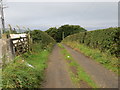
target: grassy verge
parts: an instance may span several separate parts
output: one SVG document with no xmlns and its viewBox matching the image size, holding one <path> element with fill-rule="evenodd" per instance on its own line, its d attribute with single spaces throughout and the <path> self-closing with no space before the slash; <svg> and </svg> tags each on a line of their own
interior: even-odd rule
<svg viewBox="0 0 120 90">
<path fill-rule="evenodd" d="M 45 49 L 41 49 L 41 46 L 40 45 L 36 45 L 34 46 L 33 44 L 33 48 L 32 52 L 26 53 L 23 55 L 15 58 L 17 59 L 13 60 L 15 61 L 11 63 L 4 68 L 2 73 L 3 75 L 3 86 L 1 87 L 6 88 L 40 88 L 41 83 L 44 77 L 44 71 L 47 66 L 47 64 L 46 64 L 50 51 L 51 50 Z"/>
<path fill-rule="evenodd" d="M 2 89 L 2 69 L 0 69 L 0 90 Z"/>
<path fill-rule="evenodd" d="M 72 81 L 77 85 L 77 87 L 83 88 L 87 87 L 88 88 L 98 88 L 98 87 L 95 83 L 91 78 L 84 70 L 73 58 L 70 54 L 71 53 L 68 53 L 66 49 L 60 44 L 57 45 L 62 49 L 61 52 L 64 56 L 65 60 L 66 60 L 69 67 L 69 71 L 71 76 Z M 83 86 L 83 82 L 84 84 L 86 86 Z"/>
<path fill-rule="evenodd" d="M 80 44 L 76 42 L 69 42 L 65 43 L 65 44 L 73 48 L 78 51 L 79 51 L 85 55 L 86 56 L 87 56 L 96 61 L 103 65 L 104 67 L 111 71 L 116 73 L 116 74 L 120 75 L 120 73 L 118 71 L 118 64 L 119 66 L 118 58 L 117 58 L 106 53 L 101 52 L 97 49 L 92 49 L 82 44 Z"/>
</svg>

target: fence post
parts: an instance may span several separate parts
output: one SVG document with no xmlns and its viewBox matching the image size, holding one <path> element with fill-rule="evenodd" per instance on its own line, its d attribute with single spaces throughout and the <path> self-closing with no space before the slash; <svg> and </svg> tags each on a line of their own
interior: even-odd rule
<svg viewBox="0 0 120 90">
<path fill-rule="evenodd" d="M 15 51 L 13 47 L 13 43 L 11 39 L 10 38 L 8 42 L 9 50 L 11 52 L 9 52 L 11 56 L 11 59 L 14 59 L 15 55 Z"/>
</svg>

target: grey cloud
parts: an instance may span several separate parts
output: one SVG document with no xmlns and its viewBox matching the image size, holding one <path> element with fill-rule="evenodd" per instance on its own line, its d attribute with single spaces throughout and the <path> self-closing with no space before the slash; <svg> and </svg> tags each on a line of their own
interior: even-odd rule
<svg viewBox="0 0 120 90">
<path fill-rule="evenodd" d="M 91 2 L 81 3 L 83 2 L 75 3 L 71 3 L 73 2 L 67 3 L 61 3 L 63 2 L 57 3 L 53 2 L 49 3 L 32 3 L 26 2 L 28 3 L 23 2 L 25 3 L 8 3 L 9 8 L 5 9 L 5 16 L 6 24 L 12 24 L 14 27 L 17 23 L 17 25 L 29 27 L 32 29 L 39 28 L 43 30 L 45 30 L 52 26 L 57 26 L 57 27 L 63 24 L 77 24 L 84 27 L 90 29 L 88 30 L 92 30 L 95 28 L 101 28 L 105 27 L 117 26 L 118 19 L 117 14 L 118 16 L 118 4 L 114 2 L 106 2 L 108 3 L 102 2 L 104 3 L 98 2 Z"/>
</svg>

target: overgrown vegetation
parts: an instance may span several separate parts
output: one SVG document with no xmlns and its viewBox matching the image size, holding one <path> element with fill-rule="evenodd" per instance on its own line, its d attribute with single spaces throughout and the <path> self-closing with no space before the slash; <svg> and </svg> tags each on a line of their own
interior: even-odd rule
<svg viewBox="0 0 120 90">
<path fill-rule="evenodd" d="M 57 29 L 56 27 L 50 28 L 45 32 L 49 33 L 47 34 L 54 38 L 57 42 L 61 42 L 63 39 L 64 38 L 68 36 L 69 35 L 74 34 L 80 32 L 85 32 L 86 30 L 82 27 L 81 27 L 78 25 L 64 25 L 62 26 Z"/>
<path fill-rule="evenodd" d="M 0 69 L 0 89 L 2 89 L 2 69 Z"/>
<path fill-rule="evenodd" d="M 103 52 L 101 53 L 99 49 L 92 49 L 88 47 L 83 44 L 81 44 L 77 42 L 73 41 L 75 42 L 64 42 L 65 44 L 71 47 L 76 50 L 81 52 L 82 53 L 86 56 L 88 56 L 94 60 L 98 62 L 108 69 L 114 72 L 115 72 L 115 73 L 120 75 L 119 71 L 118 73 L 119 68 L 118 67 L 119 65 L 118 58 L 115 57 L 110 55 L 107 53 Z"/>
<path fill-rule="evenodd" d="M 96 49 L 94 48 L 98 48 L 101 52 L 106 52 L 117 57 L 120 57 L 120 47 L 119 49 L 120 41 L 119 43 L 120 39 L 120 29 L 116 28 L 107 28 L 109 29 L 104 29 L 100 30 L 90 31 L 79 33 L 69 36 L 66 38 L 65 38 L 64 42 L 68 42 L 69 41 L 71 42 L 75 41 L 83 44 L 90 47 Z"/>
<path fill-rule="evenodd" d="M 69 67 L 69 71 L 71 76 L 72 81 L 77 85 L 75 86 L 82 88 L 80 87 L 84 88 L 82 87 L 86 88 L 83 86 L 82 85 L 83 81 L 85 85 L 86 83 L 86 87 L 89 88 L 98 88 L 98 87 L 95 83 L 91 78 L 84 70 L 74 59 L 70 54 L 71 53 L 67 53 L 69 52 L 61 45 L 63 44 L 58 44 L 58 46 L 62 49 L 61 52 L 64 56 L 64 57 L 67 62 Z"/>
<path fill-rule="evenodd" d="M 35 31 L 30 31 L 30 35 L 33 41 L 33 43 L 40 43 L 41 44 L 43 48 L 47 48 L 50 44 L 55 43 L 55 40 L 46 33 L 42 31 L 38 30 L 33 30 Z"/>
<path fill-rule="evenodd" d="M 31 35 L 33 40 L 33 44 L 31 46 L 31 51 L 24 54 L 15 58 L 14 62 L 9 63 L 6 67 L 4 67 L 2 74 L 3 86 L 1 86 L 5 89 L 10 88 L 39 88 L 41 87 L 41 83 L 44 77 L 44 71 L 47 66 L 46 62 L 47 62 L 48 57 L 53 45 L 54 45 L 55 42 L 50 36 L 43 32 L 38 30 L 34 30 L 36 31 L 31 31 Z"/>
</svg>

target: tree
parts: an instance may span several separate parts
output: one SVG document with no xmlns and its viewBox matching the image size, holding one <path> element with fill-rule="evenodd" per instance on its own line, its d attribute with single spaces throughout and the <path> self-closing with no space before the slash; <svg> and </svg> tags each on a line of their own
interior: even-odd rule
<svg viewBox="0 0 120 90">
<path fill-rule="evenodd" d="M 56 40 L 57 34 L 58 31 L 56 27 L 52 27 L 50 28 L 46 31 L 45 32 L 52 37 L 53 37 L 54 40 Z"/>
<path fill-rule="evenodd" d="M 46 32 L 58 42 L 61 42 L 63 40 L 63 36 L 64 38 L 67 37 L 69 35 L 81 32 L 88 31 L 78 25 L 64 25 L 62 26 L 57 29 L 56 27 L 48 29 Z"/>
</svg>

